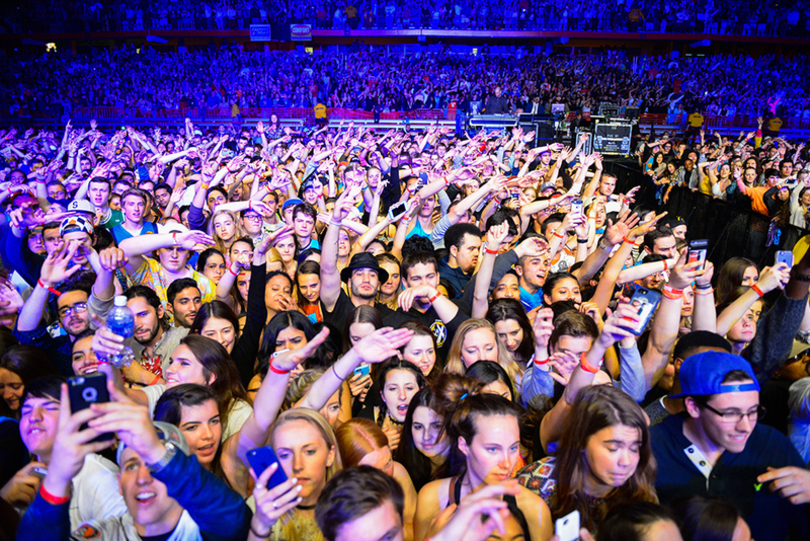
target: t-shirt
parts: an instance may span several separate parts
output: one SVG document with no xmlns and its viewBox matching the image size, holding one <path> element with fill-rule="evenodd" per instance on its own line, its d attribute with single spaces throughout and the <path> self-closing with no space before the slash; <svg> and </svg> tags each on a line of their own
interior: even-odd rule
<svg viewBox="0 0 810 541">
<path fill-rule="evenodd" d="M 128 511 L 120 491 L 117 476 L 119 469 L 114 463 L 97 454 L 91 453 L 85 456 L 84 463 L 80 471 L 72 480 L 74 491 L 69 505 L 70 524 L 71 530 L 77 529 L 83 522 L 94 519 L 102 520 L 124 515 Z"/>
<path fill-rule="evenodd" d="M 316 119 L 323 119 L 327 118 L 327 107 L 322 103 L 317 103 L 314 108 L 314 115 Z"/>
<path fill-rule="evenodd" d="M 704 116 L 696 112 L 689 115 L 688 120 L 691 127 L 697 128 L 702 126 L 704 121 Z"/>
<path fill-rule="evenodd" d="M 124 222 L 123 214 L 121 210 L 116 210 L 108 209 L 107 215 L 101 219 L 100 224 L 101 225 L 108 229 L 111 229 L 116 226 Z"/>
<path fill-rule="evenodd" d="M 445 324 L 439 316 L 434 307 L 430 306 L 426 312 L 421 312 L 414 307 L 405 312 L 400 309 L 393 311 L 383 319 L 384 325 L 399 328 L 405 323 L 411 321 L 418 321 L 429 327 L 435 336 L 440 358 L 446 359 L 454 336 L 459 326 L 470 317 L 469 310 L 463 309 L 463 304 L 459 301 L 453 301 L 459 308 L 458 312 L 452 320 Z"/>
<path fill-rule="evenodd" d="M 758 476 L 767 472 L 767 467 L 778 468 L 787 466 L 804 467 L 801 457 L 785 436 L 771 427 L 758 423 L 754 428 L 743 451 L 739 453 L 724 452 L 713 468 L 683 432 L 685 415 L 672 415 L 650 430 L 653 453 L 658 465 L 656 481 L 656 491 L 662 504 L 666 504 L 681 496 L 694 494 L 720 498 L 735 506 L 751 529 L 752 537 L 756 539 L 803 540 L 810 538 L 806 505 L 795 505 L 755 481 Z"/>
<path fill-rule="evenodd" d="M 132 515 L 128 513 L 122 516 L 104 520 L 98 518 L 87 521 L 75 529 L 71 539 L 91 539 L 101 541 L 121 541 L 140 540 L 141 538 L 137 532 Z M 187 510 L 183 510 L 180 519 L 172 532 L 164 541 L 203 541 L 199 527 L 191 517 Z"/>
<path fill-rule="evenodd" d="M 323 315 L 324 321 L 342 329 L 345 323 L 349 318 L 351 313 L 355 308 L 355 306 L 345 291 L 341 288 L 339 296 L 331 313 L 324 308 Z M 375 301 L 374 306 L 384 318 L 393 311 L 385 305 Z"/>
<path fill-rule="evenodd" d="M 145 221 L 141 229 L 138 233 L 134 234 L 124 228 L 123 223 L 118 224 L 111 228 L 111 232 L 115 238 L 116 244 L 120 244 L 124 240 L 134 237 L 149 234 L 157 234 L 157 227 L 155 223 L 147 221 Z"/>
</svg>

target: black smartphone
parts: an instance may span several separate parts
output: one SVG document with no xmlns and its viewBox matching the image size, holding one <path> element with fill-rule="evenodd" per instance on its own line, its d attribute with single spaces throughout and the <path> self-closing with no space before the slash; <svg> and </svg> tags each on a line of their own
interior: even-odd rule
<svg viewBox="0 0 810 541">
<path fill-rule="evenodd" d="M 708 240 L 694 240 L 689 243 L 689 249 L 687 257 L 687 263 L 692 263 L 698 261 L 702 263 L 699 270 L 703 270 L 707 258 L 708 246 Z"/>
<path fill-rule="evenodd" d="M 68 379 L 69 396 L 71 412 L 74 413 L 89 408 L 91 404 L 98 403 L 105 403 L 110 401 L 107 386 L 107 377 L 103 372 L 90 375 L 73 377 Z M 98 436 L 92 441 L 104 441 L 113 439 L 113 433 L 106 433 Z M 88 428 L 86 423 L 79 428 L 82 430 Z"/>
<path fill-rule="evenodd" d="M 274 463 L 278 463 L 278 469 L 271 475 L 266 488 L 269 490 L 283 483 L 288 479 L 273 448 L 269 446 L 265 446 L 251 450 L 247 452 L 247 458 L 250 465 L 253 469 L 258 478 L 261 474 Z"/>
<path fill-rule="evenodd" d="M 637 329 L 631 329 L 632 334 L 640 336 L 649 323 L 661 299 L 661 294 L 659 291 L 645 288 L 637 288 L 633 294 L 630 301 L 631 306 L 637 309 L 639 316 L 640 323 Z"/>
<path fill-rule="evenodd" d="M 402 202 L 398 203 L 391 206 L 388 213 L 389 220 L 392 222 L 399 220 L 403 215 L 407 213 L 408 208 L 408 204 L 407 200 Z"/>
</svg>

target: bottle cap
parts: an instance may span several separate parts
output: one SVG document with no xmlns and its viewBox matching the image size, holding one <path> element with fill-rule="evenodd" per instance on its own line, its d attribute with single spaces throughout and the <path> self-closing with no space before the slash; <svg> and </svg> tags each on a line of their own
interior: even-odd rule
<svg viewBox="0 0 810 541">
<path fill-rule="evenodd" d="M 114 301 L 114 305 L 117 307 L 126 306 L 127 304 L 127 297 L 123 295 L 120 295 L 115 297 Z"/>
</svg>

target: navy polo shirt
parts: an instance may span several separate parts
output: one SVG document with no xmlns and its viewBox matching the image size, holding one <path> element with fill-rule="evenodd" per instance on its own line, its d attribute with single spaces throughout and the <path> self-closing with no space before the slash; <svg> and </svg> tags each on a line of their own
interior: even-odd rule
<svg viewBox="0 0 810 541">
<path fill-rule="evenodd" d="M 810 505 L 794 505 L 777 494 L 768 491 L 768 484 L 758 485 L 756 478 L 767 471 L 767 467 L 779 468 L 789 466 L 804 467 L 801 457 L 786 437 L 771 427 L 758 423 L 747 441 L 745 449 L 740 453 L 724 452 L 713 468 L 708 464 L 702 465 L 708 476 L 704 475 L 689 456 L 692 443 L 683 434 L 684 415 L 672 415 L 651 429 L 651 442 L 658 469 L 656 480 L 656 490 L 662 504 L 666 504 L 681 496 L 695 494 L 723 499 L 736 507 L 751 528 L 753 538 L 759 540 L 806 540 L 810 538 L 810 529 L 808 525 L 808 513 Z"/>
</svg>

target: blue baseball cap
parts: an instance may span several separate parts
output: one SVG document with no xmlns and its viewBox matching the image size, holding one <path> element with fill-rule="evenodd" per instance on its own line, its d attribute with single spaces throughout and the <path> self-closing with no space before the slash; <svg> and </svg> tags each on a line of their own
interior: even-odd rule
<svg viewBox="0 0 810 541">
<path fill-rule="evenodd" d="M 735 392 L 760 391 L 760 386 L 749 362 L 740 356 L 725 352 L 708 351 L 690 356 L 682 362 L 679 372 L 681 386 L 683 390 L 680 394 L 674 395 L 669 398 L 683 398 L 689 396 L 702 396 Z M 722 383 L 727 374 L 736 370 L 744 371 L 751 379 L 752 383 L 742 383 L 736 382 L 729 384 Z"/>
<path fill-rule="evenodd" d="M 282 208 L 282 212 L 283 212 L 291 206 L 303 204 L 303 200 L 296 198 L 290 198 L 283 203 Z"/>
</svg>

